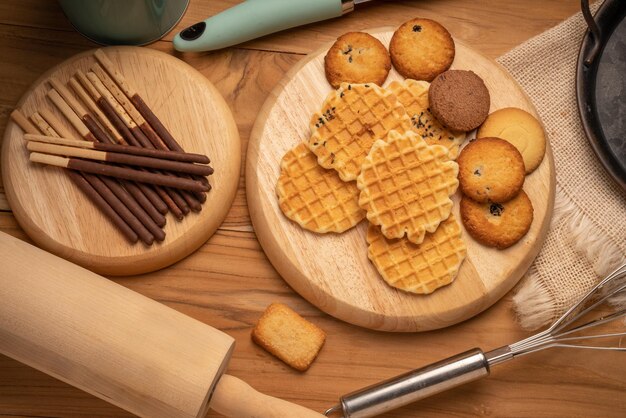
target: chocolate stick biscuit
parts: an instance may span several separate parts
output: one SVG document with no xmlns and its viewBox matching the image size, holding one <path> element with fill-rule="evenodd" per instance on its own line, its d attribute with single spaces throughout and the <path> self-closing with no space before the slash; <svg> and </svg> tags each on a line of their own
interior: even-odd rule
<svg viewBox="0 0 626 418">
<path fill-rule="evenodd" d="M 212 174 L 213 171 L 211 167 L 203 165 L 198 165 L 191 163 L 187 163 L 133 155 L 80 148 L 34 141 L 27 142 L 27 148 L 31 151 L 78 158 L 142 167 L 153 168 L 167 171 L 201 175 L 204 176 Z"/>
<path fill-rule="evenodd" d="M 140 129 L 134 128 L 133 133 L 139 137 L 145 137 L 144 141 L 150 140 L 157 149 L 169 149 L 154 130 L 150 126 L 132 103 L 128 99 L 125 94 L 107 72 L 98 64 L 92 66 L 92 70 L 121 106 L 124 110 Z M 206 194 L 196 194 L 192 197 L 183 195 L 188 204 L 198 210 L 202 209 L 200 203 L 206 201 Z M 193 179 L 208 183 L 204 176 L 190 175 Z"/>
<path fill-rule="evenodd" d="M 167 213 L 167 206 L 161 201 L 156 193 L 149 186 L 142 183 L 135 185 L 131 182 L 124 180 L 120 182 L 129 193 L 134 197 L 141 207 L 145 210 L 158 226 L 163 227 L 166 223 L 166 218 L 162 215 Z M 57 141 L 66 141 L 81 146 L 93 146 L 99 144 L 84 140 L 66 139 L 72 136 L 62 123 L 47 109 L 41 109 L 41 115 L 62 138 L 49 136 L 39 135 L 25 134 L 25 140 L 32 140 L 28 138 L 36 138 L 54 143 Z M 154 195 L 157 204 L 153 203 L 152 199 L 150 199 L 150 194 Z M 158 204 L 162 205 L 162 213 L 158 207 Z"/>
<path fill-rule="evenodd" d="M 141 191 L 133 193 L 132 196 L 128 196 L 128 192 L 118 183 L 114 181 L 107 183 L 107 187 L 117 198 L 123 202 L 129 202 L 127 207 L 140 222 L 148 229 L 155 227 L 159 223 L 165 224 L 165 217 L 156 210 L 145 197 Z M 62 133 L 69 134 L 61 122 L 50 112 L 44 112 L 51 125 L 56 126 Z M 101 196 L 125 219 L 125 211 L 116 209 L 117 201 L 112 202 L 111 199 L 107 199 L 106 196 Z M 144 231 L 135 230 L 141 239 L 142 232 L 144 238 L 147 238 Z M 135 229 L 133 221 L 129 219 L 128 223 L 131 228 Z M 86 179 L 93 187 L 93 182 L 86 178 Z M 58 131 L 54 134 L 58 136 Z M 140 206 L 143 202 L 144 206 Z M 89 141 L 84 141 L 90 143 Z"/>
<path fill-rule="evenodd" d="M 92 70 L 128 114 L 129 116 L 139 127 L 142 132 L 141 134 L 136 133 L 136 127 L 133 131 L 136 135 L 145 136 L 147 140 L 151 141 L 156 148 L 165 150 L 169 149 L 174 150 L 167 146 L 139 112 L 133 103 L 129 101 L 125 94 L 107 72 L 97 63 Z M 207 178 L 200 176 L 191 176 L 196 180 L 208 183 Z M 195 195 L 196 199 L 203 203 L 206 199 L 206 195 Z"/>
<path fill-rule="evenodd" d="M 154 242 L 154 237 L 143 224 L 124 204 L 98 176 L 84 172 L 81 173 L 85 179 L 100 195 L 110 206 L 114 208 L 132 229 L 136 232 L 139 237 L 145 244 L 150 245 Z"/>
<path fill-rule="evenodd" d="M 98 193 L 84 178 L 80 173 L 69 170 L 68 173 L 71 179 L 85 194 L 100 211 L 106 215 L 106 216 L 131 243 L 136 243 L 138 240 L 138 236 L 128 225 L 125 221 Z M 21 128 L 25 132 L 31 134 L 36 134 L 40 131 L 49 134 L 55 134 L 53 128 L 39 115 L 35 119 L 38 126 L 39 130 L 29 121 L 24 116 L 20 111 L 16 109 L 11 113 L 11 117 Z"/>
<path fill-rule="evenodd" d="M 91 149 L 110 152 L 149 157 L 158 159 L 192 163 L 207 164 L 211 161 L 205 155 L 156 149 L 150 149 L 138 147 L 121 145 L 113 143 L 94 143 L 86 141 L 72 139 L 68 136 L 58 137 L 53 137 L 42 135 L 36 135 L 26 134 L 25 139 L 29 141 L 41 142 L 87 149 Z M 42 109 L 42 116 L 46 119 Z"/>
<path fill-rule="evenodd" d="M 119 178 L 146 183 L 160 185 L 177 189 L 195 191 L 206 191 L 208 187 L 197 181 L 189 179 L 164 175 L 159 173 L 153 173 L 104 163 L 100 163 L 74 158 L 69 158 L 33 152 L 29 155 L 31 161 L 49 165 L 78 170 L 83 172 Z"/>
<path fill-rule="evenodd" d="M 138 126 L 136 119 L 137 117 L 141 118 L 134 107 L 129 103 L 124 95 L 117 87 L 100 66 L 96 65 L 87 75 L 90 81 L 112 106 L 134 136 L 141 145 L 146 148 L 154 148 L 158 146 L 166 148 L 164 144 L 157 142 L 153 144 L 150 140 Z M 180 191 L 180 196 L 176 193 L 170 195 L 185 213 L 188 213 L 190 207 L 195 211 L 201 211 L 201 204 L 199 200 L 189 193 Z M 202 178 L 202 176 L 197 177 Z"/>
<path fill-rule="evenodd" d="M 115 180 L 106 176 L 101 176 L 97 178 L 109 187 L 108 188 L 114 192 L 116 196 L 130 211 L 153 236 L 158 241 L 163 241 L 165 238 L 165 232 L 161 228 L 145 211 L 131 195 L 128 191 L 121 187 L 118 188 L 114 186 Z M 120 193 L 116 193 L 117 190 Z"/>
<path fill-rule="evenodd" d="M 94 118 L 76 99 L 67 88 L 60 81 L 53 77 L 51 77 L 48 81 L 52 88 L 57 91 L 57 92 L 69 106 L 99 142 L 112 142 L 107 135 Z"/>
<path fill-rule="evenodd" d="M 119 105 L 115 99 L 110 94 L 106 88 L 95 75 L 94 73 L 90 72 L 83 78 L 78 74 L 80 80 L 85 83 L 91 86 L 90 92 L 96 95 L 94 99 L 103 111 L 103 112 L 115 126 L 129 144 L 139 147 L 149 145 L 149 141 L 140 142 L 131 131 L 133 124 L 132 120 L 120 109 L 116 109 Z M 185 214 L 189 213 L 189 208 L 180 195 L 175 190 L 161 189 L 157 189 L 160 195 L 167 204 L 169 208 L 178 220 L 182 220 Z"/>
<path fill-rule="evenodd" d="M 91 98 L 89 94 L 81 84 L 77 81 L 76 77 L 72 77 L 68 83 L 83 104 L 87 106 L 89 111 L 108 134 L 109 137 L 113 139 L 112 143 L 120 144 L 124 143 L 123 139 L 119 133 L 105 116 L 95 102 Z"/>
<path fill-rule="evenodd" d="M 138 111 L 168 147 L 169 149 L 177 151 L 183 151 L 182 148 L 167 130 L 153 112 L 149 108 L 138 94 L 127 82 L 121 73 L 119 73 L 113 64 L 102 50 L 97 50 L 94 54 L 96 58 L 106 71 L 116 83 L 122 91 L 130 100 Z"/>
<path fill-rule="evenodd" d="M 68 176 L 77 186 L 106 216 L 120 231 L 131 243 L 136 243 L 139 238 L 138 236 L 118 214 L 98 193 L 84 177 L 78 172 L 72 170 L 68 170 Z"/>
<path fill-rule="evenodd" d="M 135 201 L 143 208 L 142 212 L 134 213 L 145 225 L 149 225 L 152 221 L 159 225 L 164 225 L 166 219 L 158 208 L 152 202 L 148 197 L 150 192 L 149 187 L 144 185 L 129 190 Z M 53 89 L 50 97 L 54 100 L 53 102 L 65 116 L 69 117 L 73 114 L 76 115 L 61 95 Z M 86 143 L 91 143 L 102 141 L 110 141 L 108 137 L 104 136 L 102 132 L 94 134 L 89 130 L 90 138 L 86 133 L 84 137 Z M 113 187 L 112 191 L 118 196 L 122 195 L 125 192 L 117 182 L 110 187 Z M 84 132 L 85 125 L 79 120 L 73 120 L 76 128 Z M 63 126 L 54 115 L 49 114 L 48 117 L 52 123 L 59 125 L 59 127 Z M 73 108 L 77 113 L 85 110 L 75 102 Z M 65 93 L 68 95 L 69 91 Z M 95 140 L 93 142 L 89 139 Z"/>
<path fill-rule="evenodd" d="M 102 112 L 101 114 L 104 121 L 113 127 L 115 142 L 122 144 L 140 145 L 136 141 L 134 137 L 115 113 L 115 112 L 97 90 L 82 71 L 78 70 L 75 75 L 80 84 L 74 89 L 78 91 L 81 86 L 86 94 L 81 95 L 83 101 L 90 103 L 91 107 L 99 108 Z M 182 220 L 183 213 L 165 190 L 158 186 L 149 186 L 140 182 L 137 186 L 142 191 L 152 204 L 160 213 L 165 214 L 169 209 L 178 220 Z"/>
</svg>

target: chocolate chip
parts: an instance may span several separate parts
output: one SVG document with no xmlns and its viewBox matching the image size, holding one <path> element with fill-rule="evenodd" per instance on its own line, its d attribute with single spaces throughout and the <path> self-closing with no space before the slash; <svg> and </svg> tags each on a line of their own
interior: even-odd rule
<svg viewBox="0 0 626 418">
<path fill-rule="evenodd" d="M 473 174 L 480 177 L 482 175 L 481 170 L 480 168 L 477 168 L 474 172 Z"/>
<path fill-rule="evenodd" d="M 349 56 L 348 61 L 350 63 L 352 63 L 353 59 L 352 60 L 352 56 Z"/>
<path fill-rule="evenodd" d="M 420 25 L 414 25 L 412 29 L 414 33 L 415 32 L 421 32 L 422 28 Z"/>
<path fill-rule="evenodd" d="M 497 203 L 492 203 L 490 206 L 490 211 L 491 215 L 500 217 L 503 211 L 504 211 L 504 207 L 501 204 Z"/>
</svg>

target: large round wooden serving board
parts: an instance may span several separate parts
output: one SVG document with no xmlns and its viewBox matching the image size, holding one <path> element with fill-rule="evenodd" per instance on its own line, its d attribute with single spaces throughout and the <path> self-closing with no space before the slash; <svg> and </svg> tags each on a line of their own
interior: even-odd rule
<svg viewBox="0 0 626 418">
<path fill-rule="evenodd" d="M 528 234 L 517 244 L 503 251 L 485 247 L 473 240 L 463 228 L 463 236 L 468 248 L 467 256 L 455 281 L 429 295 L 415 295 L 392 288 L 385 283 L 367 257 L 366 220 L 344 234 L 318 234 L 307 231 L 284 216 L 278 206 L 275 187 L 280 172 L 279 163 L 284 154 L 298 143 L 309 139 L 309 118 L 321 105 L 331 88 L 324 76 L 324 57 L 330 44 L 304 59 L 286 75 L 269 97 L 257 119 L 249 143 L 246 170 L 247 197 L 253 225 L 259 240 L 269 259 L 285 280 L 301 295 L 322 310 L 344 321 L 372 329 L 390 331 L 423 331 L 445 327 L 467 319 L 489 307 L 513 287 L 527 270 L 538 252 L 546 236 L 554 203 L 555 181 L 554 164 L 550 146 L 540 167 L 527 177 L 524 187 L 534 206 L 534 220 Z M 510 106 L 523 108 L 536 116 L 536 112 L 527 96 L 503 68 L 457 40 L 455 60 L 451 68 L 472 70 L 484 80 L 491 94 L 491 111 Z M 384 28 L 368 31 L 388 46 L 394 29 Z M 393 68 L 385 84 L 402 78 Z M 454 197 L 454 212 L 458 218 L 460 191 Z"/>
<path fill-rule="evenodd" d="M 215 87 L 201 74 L 183 62 L 169 55 L 144 48 L 130 47 L 110 47 L 103 50 L 186 151 L 208 155 L 215 172 L 209 178 L 212 188 L 199 213 L 190 212 L 181 222 L 168 213 L 164 241 L 148 246 L 140 242 L 132 245 L 73 184 L 62 169 L 29 163 L 22 130 L 14 123 L 9 121 L 4 138 L 1 160 L 3 181 L 9 204 L 18 222 L 31 239 L 44 249 L 101 274 L 126 275 L 144 273 L 168 266 L 193 252 L 211 236 L 223 220 L 234 198 L 240 174 L 241 154 L 239 134 L 229 108 Z M 29 90 L 17 105 L 27 117 L 42 108 L 50 109 L 78 139 L 78 134 L 45 96 L 50 87 L 46 82 L 52 75 L 65 84 L 78 68 L 86 72 L 96 61 L 91 50 L 65 61 L 42 76 Z"/>
</svg>

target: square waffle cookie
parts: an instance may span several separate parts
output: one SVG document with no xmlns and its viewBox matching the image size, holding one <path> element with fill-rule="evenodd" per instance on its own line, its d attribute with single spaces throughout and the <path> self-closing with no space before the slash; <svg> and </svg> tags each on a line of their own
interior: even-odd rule
<svg viewBox="0 0 626 418">
<path fill-rule="evenodd" d="M 377 140 L 364 160 L 356 185 L 360 190 L 359 205 L 367 211 L 367 218 L 372 224 L 381 226 L 382 234 L 390 239 L 401 238 L 406 235 L 409 241 L 419 245 L 423 240 L 426 232 L 434 232 L 440 223 L 450 215 L 453 203 L 450 197 L 458 188 L 458 164 L 448 159 L 448 151 L 445 147 L 437 145 L 429 145 L 413 131 L 408 131 L 402 134 L 392 130 L 384 140 Z"/>
<path fill-rule="evenodd" d="M 382 277 L 391 286 L 409 292 L 420 294 L 428 294 L 443 286 L 450 284 L 455 278 L 466 255 L 467 250 L 465 244 L 461 238 L 461 230 L 456 218 L 452 215 L 441 223 L 434 233 L 427 234 L 422 243 L 417 245 L 405 239 L 389 240 L 382 234 L 379 227 L 370 224 L 367 232 L 368 256 Z"/>
<path fill-rule="evenodd" d="M 458 155 L 460 146 L 466 138 L 465 132 L 458 132 L 450 130 L 442 126 L 435 118 L 430 111 L 428 95 L 429 83 L 425 81 L 418 81 L 410 79 L 406 79 L 403 81 L 394 81 L 387 88 L 396 96 L 398 100 L 405 108 L 411 120 L 414 130 L 430 145 L 442 145 L 448 149 L 450 159 L 455 159 Z"/>
<path fill-rule="evenodd" d="M 343 182 L 334 170 L 328 170 L 321 167 L 305 143 L 301 143 L 286 153 L 281 162 L 281 173 L 277 182 L 276 191 L 280 209 L 286 216 L 308 230 L 320 233 L 335 232 L 340 233 L 358 224 L 365 216 L 365 211 L 358 206 L 358 191 L 355 182 Z"/>
<path fill-rule="evenodd" d="M 320 112 L 314 114 L 310 123 L 312 134 L 308 143 L 311 150 L 318 158 L 318 163 L 324 168 L 336 170 L 342 180 L 347 181 L 355 180 L 359 173 L 363 161 L 375 140 L 383 138 L 392 130 L 397 130 L 401 132 L 411 129 L 411 121 L 404 108 L 392 93 L 372 83 L 368 84 L 351 84 L 343 83 L 340 88 L 330 94 L 323 104 Z"/>
</svg>

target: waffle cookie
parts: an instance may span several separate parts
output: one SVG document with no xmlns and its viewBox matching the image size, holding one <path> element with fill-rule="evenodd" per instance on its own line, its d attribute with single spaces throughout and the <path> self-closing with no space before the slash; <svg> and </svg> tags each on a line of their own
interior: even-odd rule
<svg viewBox="0 0 626 418">
<path fill-rule="evenodd" d="M 334 170 L 328 170 L 319 166 L 315 157 L 303 142 L 286 153 L 281 162 L 281 173 L 278 180 L 276 190 L 280 209 L 289 218 L 308 230 L 320 233 L 335 232 L 340 233 L 358 224 L 365 216 L 365 211 L 358 206 L 358 190 L 355 183 L 342 181 Z"/>
<path fill-rule="evenodd" d="M 370 224 L 367 232 L 368 256 L 386 282 L 393 287 L 409 292 L 423 294 L 428 294 L 441 287 L 450 284 L 455 278 L 466 255 L 467 250 L 465 244 L 461 238 L 461 229 L 454 216 L 450 215 L 447 220 L 441 223 L 434 233 L 427 234 L 422 243 L 417 245 L 405 239 L 389 240 L 383 235 L 378 227 Z"/>
<path fill-rule="evenodd" d="M 406 235 L 408 240 L 419 245 L 423 240 L 426 232 L 434 232 L 439 224 L 449 217 L 453 203 L 449 196 L 455 192 L 458 186 L 458 167 L 456 163 L 448 160 L 448 152 L 445 147 L 437 145 L 429 145 L 411 130 L 402 134 L 392 130 L 384 140 L 377 140 L 364 161 L 361 172 L 357 179 L 357 186 L 360 190 L 359 205 L 367 211 L 367 218 L 372 224 L 381 226 L 382 234 L 389 239 L 400 238 Z"/>
<path fill-rule="evenodd" d="M 460 146 L 465 139 L 466 133 L 459 131 L 453 131 L 446 128 L 434 117 L 430 110 L 428 97 L 429 83 L 424 81 L 419 81 L 408 79 L 401 81 L 394 81 L 387 87 L 396 96 L 399 101 L 405 108 L 417 133 L 430 145 L 442 145 L 448 149 L 450 159 L 456 159 Z"/>
<path fill-rule="evenodd" d="M 324 168 L 336 170 L 342 180 L 347 181 L 355 180 L 360 171 L 364 159 L 376 139 L 384 138 L 390 130 L 396 130 L 403 132 L 411 129 L 411 121 L 404 108 L 392 93 L 373 84 L 351 84 L 343 83 L 340 88 L 330 94 L 323 104 L 319 113 L 314 114 L 310 124 L 312 135 L 308 143 L 311 150 L 318 158 L 318 163 Z"/>
</svg>

